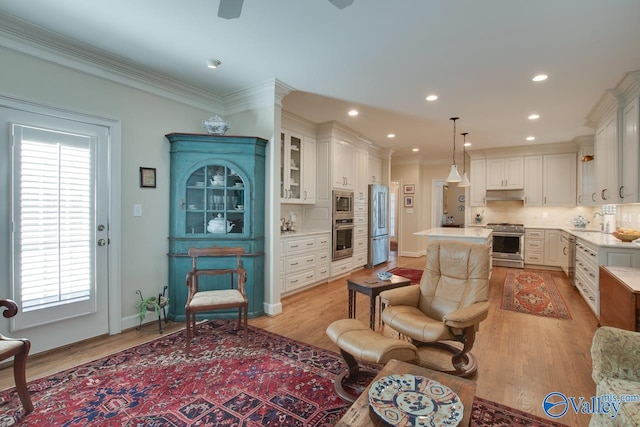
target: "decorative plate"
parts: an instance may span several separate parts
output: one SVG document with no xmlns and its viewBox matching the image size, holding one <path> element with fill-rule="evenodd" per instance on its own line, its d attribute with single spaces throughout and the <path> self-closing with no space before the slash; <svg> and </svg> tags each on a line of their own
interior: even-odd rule
<svg viewBox="0 0 640 427">
<path fill-rule="evenodd" d="M 395 426 L 457 426 L 462 419 L 464 407 L 457 394 L 449 388 L 434 380 L 424 377 L 407 374 L 397 374 L 381 378 L 372 384 L 369 393 L 369 402 L 373 410 L 385 421 Z"/>
</svg>

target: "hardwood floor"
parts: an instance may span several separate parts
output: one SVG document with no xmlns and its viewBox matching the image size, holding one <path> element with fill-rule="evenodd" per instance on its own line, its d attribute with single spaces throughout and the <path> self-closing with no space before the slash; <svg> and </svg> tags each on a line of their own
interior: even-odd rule
<svg viewBox="0 0 640 427">
<path fill-rule="evenodd" d="M 491 280 L 490 301 L 491 307 L 489 316 L 480 326 L 473 351 L 478 360 L 479 368 L 473 380 L 477 381 L 477 396 L 547 418 L 542 409 L 542 401 L 548 393 L 556 391 L 569 396 L 590 398 L 595 395 L 595 386 L 591 378 L 591 366 L 590 349 L 592 336 L 597 326 L 597 320 L 577 291 L 568 281 L 562 272 L 550 272 L 572 315 L 572 320 L 559 320 L 500 310 L 502 287 L 507 268 L 495 267 Z M 345 279 L 342 278 L 287 297 L 283 299 L 283 314 L 275 317 L 262 317 L 249 320 L 250 324 L 297 340 L 334 351 L 339 350 L 325 335 L 326 327 L 334 320 L 347 317 L 347 292 Z M 100 357 L 157 337 L 157 333 L 149 333 L 132 330 L 116 336 L 102 337 L 43 354 L 32 356 L 28 363 L 28 380 L 38 378 Z M 373 270 L 362 270 L 352 275 L 368 275 L 374 271 L 385 270 L 398 266 L 423 269 L 424 258 L 393 257 L 391 261 Z M 589 416 L 570 412 L 556 421 L 573 426 L 587 426 Z M 368 298 L 357 293 L 357 318 L 368 324 L 369 309 Z M 13 386 L 12 370 L 6 364 L 0 379 L 0 390 Z M 184 323 L 172 323 L 164 330 L 168 332 L 184 327 Z M 385 335 L 393 333 L 385 330 Z"/>
</svg>

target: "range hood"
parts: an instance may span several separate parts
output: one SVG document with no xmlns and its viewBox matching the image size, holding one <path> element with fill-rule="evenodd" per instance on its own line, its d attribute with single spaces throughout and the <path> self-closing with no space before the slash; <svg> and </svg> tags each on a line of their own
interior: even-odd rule
<svg viewBox="0 0 640 427">
<path fill-rule="evenodd" d="M 524 201 L 524 194 L 523 190 L 486 190 L 486 201 Z"/>
</svg>

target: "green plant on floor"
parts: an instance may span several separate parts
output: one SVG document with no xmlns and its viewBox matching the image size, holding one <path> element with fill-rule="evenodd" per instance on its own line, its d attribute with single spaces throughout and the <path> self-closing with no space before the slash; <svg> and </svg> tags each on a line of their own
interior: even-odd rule
<svg viewBox="0 0 640 427">
<path fill-rule="evenodd" d="M 143 298 L 140 289 L 135 292 L 140 296 L 141 300 L 136 307 L 139 311 L 138 317 L 141 322 L 144 320 L 148 311 L 158 312 L 169 303 L 169 299 L 160 293 L 158 297 L 154 296 L 146 298 Z"/>
</svg>

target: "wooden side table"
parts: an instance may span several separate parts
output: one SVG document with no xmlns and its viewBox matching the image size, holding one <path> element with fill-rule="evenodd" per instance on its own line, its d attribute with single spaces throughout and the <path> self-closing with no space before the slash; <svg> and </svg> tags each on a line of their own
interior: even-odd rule
<svg viewBox="0 0 640 427">
<path fill-rule="evenodd" d="M 472 409 L 476 388 L 476 383 L 470 380 L 435 371 L 415 365 L 391 359 L 384 367 L 372 382 L 372 383 L 385 376 L 396 374 L 411 374 L 426 377 L 434 380 L 448 387 L 458 395 L 464 407 L 463 412 L 463 418 L 459 425 L 462 426 L 468 426 L 470 422 Z M 383 420 L 370 408 L 368 395 L 370 384 L 362 393 L 336 425 L 336 427 L 371 426 L 387 426 L 388 424 Z"/>
<path fill-rule="evenodd" d="M 410 279 L 400 276 L 394 275 L 388 280 L 381 280 L 375 275 L 371 275 L 357 278 L 351 278 L 347 279 L 347 283 L 349 304 L 349 318 L 356 318 L 356 297 L 355 293 L 360 292 L 370 297 L 370 328 L 375 331 L 376 299 L 381 292 L 390 289 L 406 286 L 410 284 Z"/>
</svg>

